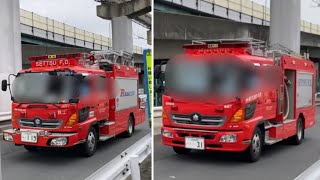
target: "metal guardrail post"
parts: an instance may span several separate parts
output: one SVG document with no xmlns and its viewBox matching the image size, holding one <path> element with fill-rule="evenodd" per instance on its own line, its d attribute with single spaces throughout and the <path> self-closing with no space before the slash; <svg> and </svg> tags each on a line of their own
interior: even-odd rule
<svg viewBox="0 0 320 180">
<path fill-rule="evenodd" d="M 141 179 L 139 161 L 139 156 L 135 155 L 131 157 L 130 160 L 131 175 L 131 179 L 134 180 L 139 180 Z"/>
<path fill-rule="evenodd" d="M 112 160 L 102 167 L 97 171 L 87 178 L 85 179 L 88 180 L 126 180 L 127 176 L 128 178 L 130 175 L 132 180 L 139 180 L 141 179 L 140 174 L 140 164 L 147 156 L 151 154 L 151 139 L 152 137 L 150 132 L 149 134 L 144 137 L 117 156 Z"/>
</svg>

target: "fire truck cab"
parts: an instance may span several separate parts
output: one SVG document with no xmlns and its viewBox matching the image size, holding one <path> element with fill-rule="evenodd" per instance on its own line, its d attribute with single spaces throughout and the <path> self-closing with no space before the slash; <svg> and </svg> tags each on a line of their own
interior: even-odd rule
<svg viewBox="0 0 320 180">
<path fill-rule="evenodd" d="M 64 148 L 78 145 L 84 156 L 91 156 L 95 153 L 98 141 L 103 141 L 121 134 L 126 137 L 130 137 L 135 130 L 135 126 L 141 124 L 145 119 L 145 110 L 140 107 L 138 95 L 138 70 L 134 67 L 133 56 L 127 52 L 109 51 L 102 52 L 93 52 L 89 54 L 84 53 L 76 54 L 53 55 L 34 57 L 28 58 L 33 62 L 30 69 L 21 70 L 18 74 L 9 76 L 8 80 L 2 80 L 2 90 L 9 88 L 12 98 L 12 129 L 3 131 L 3 140 L 12 142 L 16 145 L 23 145 L 28 151 L 34 151 L 44 148 L 58 147 Z M 10 80 L 11 76 L 16 76 L 12 83 Z"/>
<path fill-rule="evenodd" d="M 243 152 L 244 157 L 250 162 L 254 162 L 258 160 L 264 145 L 271 145 L 280 141 L 285 140 L 297 145 L 301 143 L 304 137 L 304 130 L 310 128 L 315 125 L 315 99 L 314 99 L 316 80 L 316 71 L 314 63 L 312 61 L 305 59 L 285 48 L 280 46 L 262 46 L 261 41 L 250 39 L 248 40 L 219 40 L 195 41 L 191 44 L 184 46 L 185 50 L 185 56 L 192 58 L 198 58 L 197 61 L 201 61 L 202 57 L 226 55 L 251 66 L 257 70 L 261 68 L 268 71 L 274 68 L 280 69 L 279 83 L 275 86 L 271 83 L 269 88 L 263 88 L 253 94 L 249 93 L 245 93 L 227 102 L 219 103 L 213 101 L 209 102 L 204 102 L 195 100 L 183 99 L 174 96 L 180 92 L 178 90 L 175 95 L 170 94 L 170 88 L 178 82 L 170 83 L 168 78 L 172 78 L 174 76 L 166 77 L 166 93 L 163 97 L 162 103 L 163 109 L 162 122 L 163 120 L 162 133 L 162 141 L 164 145 L 172 146 L 175 152 L 179 154 L 189 153 L 192 149 L 199 150 L 206 150 L 236 152 Z M 183 81 L 187 81 L 188 87 L 194 87 L 200 84 L 189 77 L 184 79 L 179 79 L 179 83 Z M 198 80 L 209 79 L 200 76 L 199 75 Z M 172 73 L 178 73 L 179 69 L 177 67 Z M 216 70 L 208 69 L 209 74 Z M 180 69 L 184 69 L 185 73 L 189 72 L 184 68 Z M 224 72 L 226 76 L 230 72 Z M 170 68 L 168 64 L 166 69 Z M 271 73 L 267 76 L 271 77 Z"/>
</svg>

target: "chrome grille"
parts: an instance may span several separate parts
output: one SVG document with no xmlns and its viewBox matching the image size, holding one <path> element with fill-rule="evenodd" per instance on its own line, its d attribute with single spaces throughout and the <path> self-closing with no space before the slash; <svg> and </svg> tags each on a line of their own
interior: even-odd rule
<svg viewBox="0 0 320 180">
<path fill-rule="evenodd" d="M 61 127 L 62 121 L 63 120 L 47 120 L 41 119 L 41 123 L 40 125 L 36 125 L 34 122 L 35 119 L 19 119 L 18 121 L 20 126 L 27 127 L 38 127 L 45 128 L 56 129 Z"/>
<path fill-rule="evenodd" d="M 194 114 L 173 114 L 172 113 L 171 118 L 174 123 L 183 124 L 201 125 L 218 126 L 222 126 L 224 123 L 226 118 L 223 116 L 213 116 L 203 115 L 196 113 L 192 113 Z M 198 121 L 193 120 L 192 117 L 195 114 L 201 117 L 200 118 Z"/>
</svg>

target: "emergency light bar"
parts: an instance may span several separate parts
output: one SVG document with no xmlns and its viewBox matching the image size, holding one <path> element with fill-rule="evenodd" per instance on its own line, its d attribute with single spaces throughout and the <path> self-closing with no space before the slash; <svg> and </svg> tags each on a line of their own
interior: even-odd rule
<svg viewBox="0 0 320 180">
<path fill-rule="evenodd" d="M 32 61 L 51 60 L 49 59 L 63 59 L 80 58 L 90 58 L 91 55 L 87 53 L 77 53 L 75 54 L 67 54 L 53 55 L 39 56 L 35 56 L 29 57 L 29 60 Z"/>
<path fill-rule="evenodd" d="M 207 49 L 226 48 L 257 48 L 262 49 L 260 48 L 265 48 L 266 44 L 264 41 L 259 40 L 251 38 L 247 38 L 249 39 L 225 39 L 205 40 L 194 40 L 193 39 L 192 44 L 187 44 L 183 46 L 184 48 L 189 49 Z"/>
</svg>

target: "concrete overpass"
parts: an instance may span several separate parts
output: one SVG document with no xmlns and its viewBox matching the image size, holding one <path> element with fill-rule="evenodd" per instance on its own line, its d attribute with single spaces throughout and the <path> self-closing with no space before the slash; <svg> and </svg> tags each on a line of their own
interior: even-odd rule
<svg viewBox="0 0 320 180">
<path fill-rule="evenodd" d="M 58 54 L 67 53 L 84 52 L 88 52 L 92 50 L 107 50 L 112 48 L 112 38 L 107 37 L 74 27 L 52 19 L 35 14 L 35 13 L 20 9 L 21 36 L 22 46 L 22 50 L 23 68 L 27 68 L 31 63 L 26 59 L 30 56 L 40 55 L 47 54 Z M 143 62 L 142 58 L 143 48 L 138 46 L 133 46 L 133 52 L 137 63 L 141 64 Z"/>
<path fill-rule="evenodd" d="M 175 54 L 183 51 L 181 47 L 183 43 L 188 43 L 194 39 L 219 39 L 223 38 L 227 39 L 234 38 L 247 38 L 249 37 L 268 41 L 269 37 L 270 9 L 247 0 L 155 0 L 154 25 L 154 35 L 155 59 L 167 59 Z M 318 51 L 320 51 L 320 26 L 305 21 L 301 21 L 301 52 L 309 52 L 311 57 L 320 58 Z"/>
<path fill-rule="evenodd" d="M 151 29 L 151 19 L 152 19 L 150 14 L 147 13 L 151 11 L 151 1 L 149 0 L 132 1 L 130 0 L 126 1 L 106 0 L 94 0 L 97 2 L 102 2 L 100 3 L 102 4 L 97 6 L 97 15 L 100 17 L 107 19 L 112 19 L 112 17 L 121 16 L 125 15 L 133 19 L 136 23 L 140 24 L 148 29 Z"/>
</svg>

